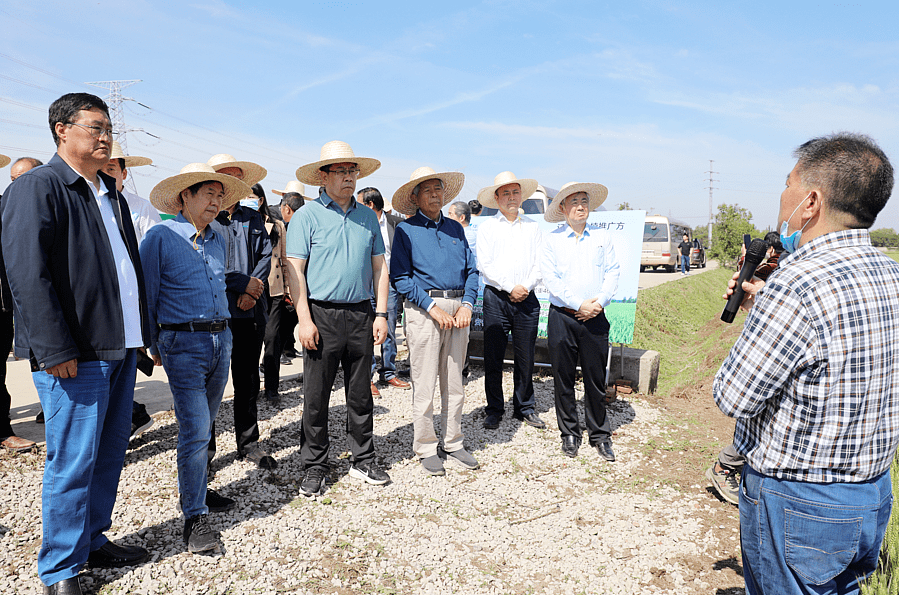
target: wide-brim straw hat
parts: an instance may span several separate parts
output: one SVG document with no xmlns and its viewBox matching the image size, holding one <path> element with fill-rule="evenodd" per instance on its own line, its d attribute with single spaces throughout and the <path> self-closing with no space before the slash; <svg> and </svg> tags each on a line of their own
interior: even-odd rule
<svg viewBox="0 0 899 595">
<path fill-rule="evenodd" d="M 332 141 L 325 144 L 320 151 L 320 160 L 300 167 L 296 171 L 296 177 L 302 183 L 316 187 L 322 186 L 321 179 L 318 172 L 322 167 L 336 163 L 355 163 L 360 170 L 357 180 L 366 177 L 375 172 L 381 165 L 380 161 L 372 158 L 356 157 L 350 145 L 341 141 Z"/>
<path fill-rule="evenodd" d="M 553 199 L 543 216 L 546 222 L 559 222 L 566 221 L 566 217 L 561 208 L 562 203 L 567 197 L 580 192 L 585 192 L 588 196 L 588 211 L 591 212 L 603 204 L 608 195 L 608 189 L 604 185 L 596 183 L 581 183 L 569 182 L 563 186 Z"/>
<path fill-rule="evenodd" d="M 11 162 L 11 158 L 5 155 L 0 154 L 0 168 L 5 167 Z"/>
<path fill-rule="evenodd" d="M 165 179 L 158 183 L 150 193 L 150 202 L 157 210 L 172 215 L 177 215 L 182 208 L 179 198 L 182 191 L 197 183 L 209 181 L 221 182 L 226 193 L 220 209 L 224 210 L 252 194 L 251 188 L 242 181 L 230 175 L 217 173 L 212 166 L 202 163 L 193 163 L 184 167 L 179 174 Z"/>
<path fill-rule="evenodd" d="M 113 141 L 109 159 L 124 159 L 125 164 L 125 168 L 144 166 L 152 164 L 152 159 L 146 157 L 136 156 L 126 156 L 121 147 L 117 141 Z"/>
<path fill-rule="evenodd" d="M 518 183 L 521 188 L 522 199 L 526 200 L 537 190 L 538 184 L 536 180 L 532 179 L 518 179 L 515 174 L 509 171 L 505 171 L 497 175 L 494 180 L 494 185 L 481 189 L 478 193 L 477 199 L 480 204 L 485 207 L 497 209 L 499 208 L 495 195 L 495 191 L 499 188 L 508 184 Z"/>
<path fill-rule="evenodd" d="M 394 194 L 391 200 L 392 209 L 408 216 L 414 215 L 418 208 L 412 201 L 412 191 L 417 185 L 429 180 L 438 179 L 443 182 L 444 190 L 443 205 L 449 204 L 459 193 L 464 185 L 464 174 L 457 172 L 448 172 L 438 173 L 430 167 L 425 166 L 417 169 L 410 175 L 410 181 L 399 188 Z"/>
<path fill-rule="evenodd" d="M 313 199 L 305 195 L 305 185 L 298 181 L 289 181 L 283 190 L 272 189 L 272 192 L 280 196 L 291 193 L 296 193 L 302 196 L 306 201 L 313 200 Z"/>
<path fill-rule="evenodd" d="M 232 155 L 226 154 L 217 154 L 210 158 L 207 162 L 215 171 L 219 171 L 224 168 L 235 167 L 240 168 L 243 173 L 243 177 L 242 181 L 248 186 L 252 186 L 265 178 L 267 174 L 267 170 L 258 164 L 246 161 L 237 161 Z"/>
</svg>

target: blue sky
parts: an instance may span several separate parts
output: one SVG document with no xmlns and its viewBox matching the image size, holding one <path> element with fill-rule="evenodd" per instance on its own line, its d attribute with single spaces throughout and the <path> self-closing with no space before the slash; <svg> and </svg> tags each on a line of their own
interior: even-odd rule
<svg viewBox="0 0 899 595">
<path fill-rule="evenodd" d="M 752 211 L 757 227 L 775 227 L 780 191 L 793 162 L 791 150 L 812 136 L 843 130 L 868 133 L 899 166 L 899 9 L 888 3 L 768 2 L 604 2 L 504 1 L 433 3 L 365 2 L 146 2 L 73 2 L 3 0 L 0 7 L 0 154 L 49 158 L 54 149 L 46 122 L 46 108 L 61 93 L 90 90 L 82 81 L 142 79 L 123 93 L 152 109 L 126 101 L 126 126 L 154 134 L 158 139 L 136 131 L 126 134 L 129 153 L 151 157 L 157 166 L 132 170 L 139 193 L 147 197 L 154 184 L 187 164 L 224 151 L 268 168 L 264 189 L 283 188 L 299 165 L 315 161 L 324 142 L 337 139 L 351 143 L 357 155 L 381 159 L 382 168 L 358 186 L 377 186 L 388 199 L 419 165 L 466 173 L 462 198 L 470 199 L 504 169 L 557 189 L 569 181 L 601 182 L 609 188 L 608 209 L 623 203 L 705 226 L 709 208 L 709 159 L 714 160 L 714 204 L 737 204 Z M 899 199 L 894 198 L 874 226 L 899 228 Z M 0 190 L 6 186 L 8 170 L 1 171 Z"/>
</svg>

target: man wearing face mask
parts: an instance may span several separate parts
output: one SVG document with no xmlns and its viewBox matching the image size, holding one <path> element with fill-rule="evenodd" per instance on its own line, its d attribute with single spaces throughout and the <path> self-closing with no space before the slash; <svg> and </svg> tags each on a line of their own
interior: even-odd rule
<svg viewBox="0 0 899 595">
<path fill-rule="evenodd" d="M 867 136 L 843 133 L 804 142 L 793 154 L 798 158 L 780 200 L 780 234 L 785 253 L 766 282 L 756 279 L 742 285 L 747 294 L 742 306 L 749 311 L 743 331 L 715 378 L 713 390 L 715 401 L 724 413 L 737 419 L 733 447 L 746 458 L 739 494 L 743 564 L 747 593 L 859 592 L 859 583 L 875 569 L 892 502 L 890 468 L 899 440 L 899 378 L 895 363 L 899 358 L 899 265 L 872 247 L 868 231 L 891 195 L 894 171 L 884 152 Z"/>
</svg>

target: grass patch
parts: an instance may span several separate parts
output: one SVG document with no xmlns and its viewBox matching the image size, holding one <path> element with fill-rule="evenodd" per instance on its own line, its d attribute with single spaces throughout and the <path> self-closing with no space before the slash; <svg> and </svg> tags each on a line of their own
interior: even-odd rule
<svg viewBox="0 0 899 595">
<path fill-rule="evenodd" d="M 868 580 L 861 584 L 861 594 L 866 595 L 899 595 L 899 503 L 899 455 L 897 455 L 891 467 L 891 476 L 893 488 L 894 502 L 889 523 L 886 530 L 877 570 L 871 576 Z"/>
<path fill-rule="evenodd" d="M 725 304 L 721 297 L 734 271 L 727 269 L 717 269 L 640 291 L 635 318 L 634 348 L 655 350 L 661 354 L 660 368 L 657 392 L 663 395 L 671 395 L 708 378 L 710 370 L 717 371 L 737 337 L 745 319 L 745 313 L 740 313 L 732 325 L 720 322 L 720 316 Z"/>
</svg>

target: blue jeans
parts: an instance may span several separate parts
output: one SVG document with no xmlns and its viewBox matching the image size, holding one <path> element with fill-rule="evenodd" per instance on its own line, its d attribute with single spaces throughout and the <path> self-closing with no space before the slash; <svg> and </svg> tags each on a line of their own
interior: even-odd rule
<svg viewBox="0 0 899 595">
<path fill-rule="evenodd" d="M 388 317 L 387 321 L 388 335 L 384 342 L 381 345 L 381 366 L 379 375 L 381 381 L 388 381 L 396 376 L 396 362 L 397 348 L 395 331 L 397 322 L 397 293 L 393 286 L 389 286 L 387 308 Z M 371 376 L 373 377 L 377 369 L 377 361 L 373 354 L 371 369 Z M 372 300 L 372 308 L 376 310 L 376 303 L 374 297 Z"/>
<path fill-rule="evenodd" d="M 232 347 L 232 337 L 230 328 L 218 333 L 161 330 L 157 342 L 161 359 L 168 378 L 173 396 L 176 416 L 179 426 L 177 454 L 178 480 L 182 511 L 186 519 L 209 512 L 205 503 L 207 483 L 207 449 L 212 433 L 212 425 L 216 417 L 228 378 Z"/>
<path fill-rule="evenodd" d="M 128 349 L 123 360 L 78 362 L 76 377 L 66 379 L 57 378 L 43 371 L 33 372 L 33 381 L 38 393 L 45 416 L 46 454 L 42 492 L 42 514 L 43 536 L 38 558 L 38 570 L 41 581 L 47 586 L 77 576 L 89 553 L 103 546 L 108 540 L 103 533 L 111 527 L 111 517 L 131 428 L 131 416 L 136 370 L 136 349 Z"/>
<path fill-rule="evenodd" d="M 743 470 L 739 504 L 743 569 L 747 595 L 762 594 L 847 594 L 859 592 L 859 582 L 875 570 L 881 545 L 890 515 L 892 502 L 891 481 L 889 471 L 867 482 L 822 484 L 782 480 L 762 475 L 746 464 Z"/>
<path fill-rule="evenodd" d="M 684 273 L 689 272 L 690 268 L 690 255 L 681 255 L 681 272 Z"/>
</svg>

